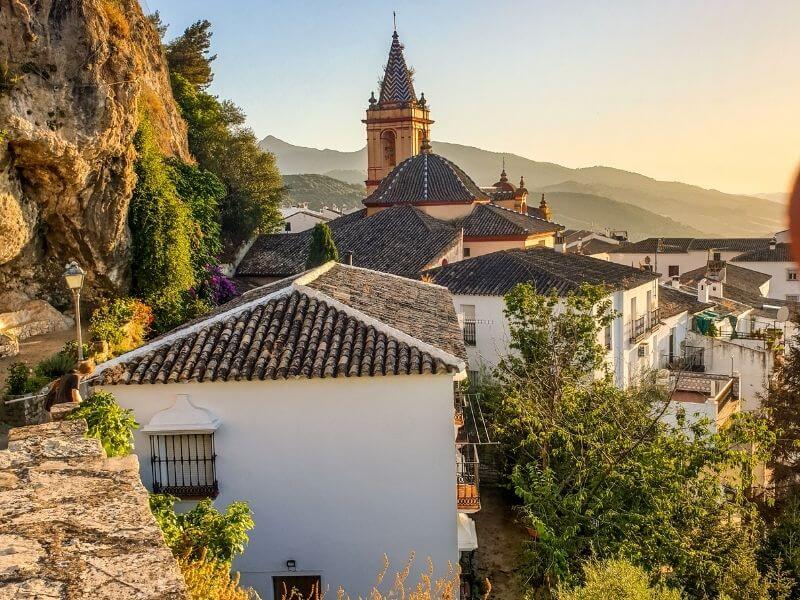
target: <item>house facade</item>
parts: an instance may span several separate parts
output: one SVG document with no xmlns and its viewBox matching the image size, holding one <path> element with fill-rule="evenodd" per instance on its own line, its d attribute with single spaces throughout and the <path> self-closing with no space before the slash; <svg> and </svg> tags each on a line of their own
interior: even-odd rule
<svg viewBox="0 0 800 600">
<path fill-rule="evenodd" d="M 341 585 L 353 596 L 369 594 L 386 553 L 394 568 L 401 568 L 413 550 L 419 558 L 411 578 L 428 568 L 424 557 L 431 557 L 439 577 L 447 574 L 448 564 L 458 564 L 460 549 L 471 550 L 478 544 L 469 514 L 480 508 L 475 449 L 459 442 L 453 384 L 465 377 L 464 349 L 450 294 L 442 287 L 330 262 L 304 275 L 254 289 L 202 318 L 98 367 L 91 385 L 112 392 L 122 407 L 132 409 L 142 428 L 134 434 L 143 483 L 152 491 L 172 493 L 188 504 L 202 497 L 212 497 L 221 508 L 235 500 L 248 500 L 256 525 L 245 553 L 233 564 L 244 584 L 254 587 L 265 600 L 279 599 L 284 585 L 309 593 L 311 584 L 335 590 Z"/>
<path fill-rule="evenodd" d="M 322 213 L 324 212 L 311 210 L 305 205 L 286 207 L 280 209 L 282 220 L 283 233 L 293 233 L 305 231 L 311 229 L 318 223 L 328 222 L 331 218 Z"/>
<path fill-rule="evenodd" d="M 772 298 L 783 300 L 800 304 L 800 269 L 791 256 L 789 242 L 773 242 L 768 248 L 744 253 L 732 259 L 734 265 L 768 275 L 771 279 L 771 285 L 767 295 Z"/>
</svg>

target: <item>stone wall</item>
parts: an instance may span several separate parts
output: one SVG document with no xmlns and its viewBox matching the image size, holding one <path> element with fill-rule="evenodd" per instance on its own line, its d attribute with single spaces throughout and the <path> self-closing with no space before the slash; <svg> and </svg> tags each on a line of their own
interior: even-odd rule
<svg viewBox="0 0 800 600">
<path fill-rule="evenodd" d="M 12 598 L 188 600 L 182 576 L 149 509 L 147 493 L 140 480 L 138 461 L 135 455 L 122 458 L 107 458 L 98 441 L 84 437 L 87 424 L 83 420 L 55 422 L 10 430 L 8 451 L 0 451 L 0 598 Z"/>
</svg>

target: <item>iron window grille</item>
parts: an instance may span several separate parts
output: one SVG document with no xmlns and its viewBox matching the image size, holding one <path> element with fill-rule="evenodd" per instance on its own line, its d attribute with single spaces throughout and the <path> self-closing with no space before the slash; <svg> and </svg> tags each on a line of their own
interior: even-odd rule
<svg viewBox="0 0 800 600">
<path fill-rule="evenodd" d="M 646 320 L 644 316 L 631 320 L 631 328 L 630 343 L 638 342 L 640 338 L 644 337 L 646 330 Z"/>
<path fill-rule="evenodd" d="M 213 433 L 203 433 L 201 434 L 166 434 L 150 435 L 152 479 L 153 492 L 170 494 L 182 498 L 215 498 L 218 493 L 218 483 L 216 477 L 214 441 Z"/>
</svg>

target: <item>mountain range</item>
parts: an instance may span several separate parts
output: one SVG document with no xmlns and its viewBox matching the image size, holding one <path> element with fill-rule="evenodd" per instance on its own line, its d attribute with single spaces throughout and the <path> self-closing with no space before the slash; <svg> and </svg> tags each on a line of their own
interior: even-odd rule
<svg viewBox="0 0 800 600">
<path fill-rule="evenodd" d="M 545 193 L 557 221 L 567 226 L 594 229 L 626 229 L 631 239 L 653 236 L 717 236 L 724 237 L 767 236 L 786 227 L 786 208 L 777 202 L 753 196 L 729 194 L 679 182 L 660 181 L 643 175 L 614 168 L 601 166 L 574 169 L 553 163 L 536 161 L 513 154 L 500 153 L 469 146 L 435 141 L 432 150 L 456 163 L 481 186 L 490 186 L 498 179 L 504 157 L 509 178 L 515 183 L 522 174 L 532 196 Z M 365 148 L 352 152 L 296 146 L 272 136 L 268 136 L 260 142 L 261 149 L 274 153 L 281 173 L 293 175 L 317 174 L 356 185 L 365 178 L 367 160 Z M 331 197 L 329 204 L 348 205 L 339 198 Z"/>
</svg>

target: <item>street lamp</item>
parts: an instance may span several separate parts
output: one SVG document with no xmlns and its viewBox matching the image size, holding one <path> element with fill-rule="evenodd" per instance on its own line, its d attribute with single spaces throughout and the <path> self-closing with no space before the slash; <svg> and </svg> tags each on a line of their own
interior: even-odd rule
<svg viewBox="0 0 800 600">
<path fill-rule="evenodd" d="M 77 335 L 77 353 L 78 361 L 84 360 L 82 345 L 81 321 L 80 312 L 80 293 L 84 282 L 85 272 L 74 260 L 65 266 L 66 267 L 63 275 L 68 287 L 72 291 L 75 307 L 75 316 Z"/>
</svg>

